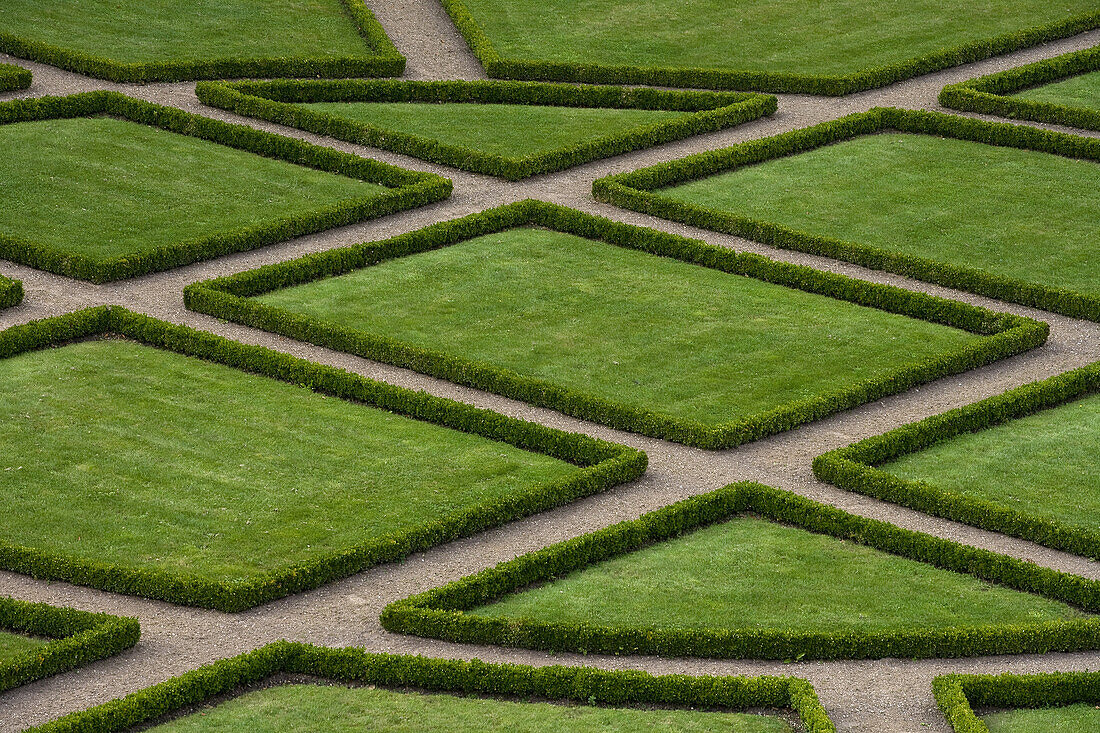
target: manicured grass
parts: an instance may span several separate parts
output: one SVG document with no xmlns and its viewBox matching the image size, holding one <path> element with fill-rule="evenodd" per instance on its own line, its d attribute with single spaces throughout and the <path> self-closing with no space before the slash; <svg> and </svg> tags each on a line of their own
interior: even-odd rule
<svg viewBox="0 0 1100 733">
<path fill-rule="evenodd" d="M 382 186 L 273 159 L 128 121 L 100 117 L 33 121 L 0 126 L 0 203 L 0 234 L 23 238 L 64 252 L 101 260 L 135 254 L 300 215 L 390 190 Z"/>
<path fill-rule="evenodd" d="M 672 199 L 743 215 L 819 236 L 825 236 L 1090 295 L 1100 295 L 1100 267 L 1095 258 L 1096 222 L 1100 214 L 1100 165 L 1050 154 L 925 135 L 887 133 L 861 137 L 661 190 L 661 195 Z"/>
<path fill-rule="evenodd" d="M 261 302 L 351 328 L 384 334 L 403 342 L 477 360 L 622 403 L 713 425 L 835 390 L 961 346 L 981 338 L 966 332 L 554 231 L 522 227 L 476 238 L 442 249 L 390 260 L 375 266 L 259 296 Z"/>
<path fill-rule="evenodd" d="M 501 601 L 466 612 L 494 618 L 529 618 L 552 623 L 582 623 L 662 629 L 772 629 L 797 632 L 876 632 L 1037 622 L 1080 617 L 1084 614 L 1062 603 L 998 586 L 860 545 L 761 519 L 737 518 L 594 565 L 555 581 L 505 596 Z"/>
<path fill-rule="evenodd" d="M 23 354 L 0 362 L 0 377 L 6 397 L 0 412 L 0 441 L 5 447 L 0 473 L 6 509 L 0 516 L 0 534 L 6 541 L 49 553 L 123 567 L 159 569 L 220 581 L 242 579 L 414 527 L 580 470 L 570 464 L 497 442 L 338 399 L 227 367 L 122 340 L 99 340 Z"/>
<path fill-rule="evenodd" d="M 567 107 L 518 104 L 338 102 L 301 105 L 313 110 L 391 130 L 432 138 L 447 144 L 464 146 L 486 153 L 515 158 L 552 151 L 640 126 L 663 122 L 689 113 L 658 110 Z"/>
<path fill-rule="evenodd" d="M 298 684 L 273 687 L 245 694 L 214 707 L 152 728 L 157 733 L 214 733 L 247 730 L 257 733 L 301 733 L 320 730 L 336 733 L 358 733 L 365 730 L 392 733 L 458 733 L 469 731 L 512 733 L 543 733 L 548 730 L 575 733 L 602 733 L 606 731 L 709 733 L 780 733 L 793 730 L 784 720 L 759 715 L 671 710 L 649 710 L 495 700 L 370 688 Z"/>
<path fill-rule="evenodd" d="M 967 433 L 880 466 L 882 470 L 906 479 L 924 481 L 944 490 L 1005 505 L 1014 510 L 1094 531 L 1100 524 L 1100 395 L 1093 396 L 974 433 Z"/>
<path fill-rule="evenodd" d="M 338 0 L 189 0 L 183 3 L 166 0 L 144 0 L 140 2 L 114 2 L 107 0 L 5 0 L 0 7 L 0 33 L 10 33 L 21 38 L 125 62 L 186 61 L 233 57 L 252 58 L 354 56 L 361 57 L 375 54 Z"/>
<path fill-rule="evenodd" d="M 1094 72 L 1073 76 L 1061 81 L 1028 89 L 1018 93 L 1014 96 L 1033 101 L 1057 104 L 1077 108 L 1084 108 L 1100 110 L 1100 70 Z"/>
<path fill-rule="evenodd" d="M 813 0 L 744 0 L 733 6 L 721 0 L 700 0 L 688 4 L 674 0 L 655 0 L 642 4 L 620 0 L 550 0 L 534 3 L 523 0 L 464 0 L 475 20 L 481 25 L 497 52 L 506 59 L 658 67 L 697 67 L 811 74 L 845 74 L 906 60 L 1013 31 L 1043 25 L 1097 9 L 1093 0 L 1053 0 L 1044 4 L 1020 0 L 976 0 L 969 2 L 852 0 L 824 3 Z"/>
<path fill-rule="evenodd" d="M 5 662 L 25 653 L 39 648 L 46 645 L 46 641 L 37 639 L 23 635 L 0 631 L 0 664 Z"/>
<path fill-rule="evenodd" d="M 1091 703 L 1071 705 L 1064 707 L 1014 710 L 994 713 L 981 716 L 991 733 L 1080 733 L 1087 731 L 1100 730 L 1100 706 Z"/>
</svg>

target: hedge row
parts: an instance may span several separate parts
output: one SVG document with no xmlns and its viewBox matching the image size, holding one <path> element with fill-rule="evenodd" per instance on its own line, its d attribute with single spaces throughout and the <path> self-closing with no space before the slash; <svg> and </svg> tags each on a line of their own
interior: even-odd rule
<svg viewBox="0 0 1100 733">
<path fill-rule="evenodd" d="M 0 64 L 0 92 L 20 90 L 29 88 L 32 82 L 32 76 L 31 72 L 18 66 L 7 64 Z"/>
<path fill-rule="evenodd" d="M 882 86 L 943 69 L 988 58 L 1100 27 L 1100 12 L 1091 12 L 1042 26 L 1038 26 L 951 48 L 946 48 L 909 60 L 866 69 L 846 75 L 818 75 L 711 68 L 676 68 L 506 59 L 500 55 L 463 0 L 440 0 L 459 31 L 490 77 L 495 78 L 607 84 L 624 84 L 721 89 L 839 96 Z"/>
<path fill-rule="evenodd" d="M 1002 503 L 956 494 L 928 482 L 904 479 L 876 467 L 905 455 L 917 452 L 960 435 L 985 429 L 1100 392 L 1100 367 L 1099 363 L 1011 390 L 1003 394 L 908 425 L 819 456 L 814 460 L 813 471 L 818 478 L 846 490 L 864 494 L 963 523 L 1029 540 L 1046 546 L 1100 560 L 1100 532 L 1036 516 Z M 1036 477 L 1044 474 L 1044 464 L 1040 460 L 1034 468 Z"/>
<path fill-rule="evenodd" d="M 548 582 L 586 567 L 748 512 L 816 532 L 863 544 L 886 552 L 1095 611 L 1100 608 L 1100 582 L 1069 575 L 1004 556 L 850 514 L 789 493 L 758 484 L 741 483 L 695 497 L 628 521 L 528 554 L 422 594 L 390 604 L 382 613 L 382 624 L 387 630 L 459 642 L 585 653 L 768 659 L 932 658 L 1017 653 L 1039 653 L 1100 648 L 1100 620 L 1093 619 L 982 627 L 881 632 L 814 632 L 758 629 L 685 629 L 543 622 L 526 618 L 497 619 L 464 613 L 535 584 Z"/>
<path fill-rule="evenodd" d="M 91 613 L 72 609 L 22 601 L 0 596 L 0 630 L 52 639 L 42 646 L 0 663 L 0 691 L 8 690 L 26 683 L 73 669 L 117 654 L 134 646 L 139 639 L 140 629 L 136 619 Z"/>
<path fill-rule="evenodd" d="M 939 93 L 939 100 L 942 105 L 956 109 L 1017 119 L 1029 120 L 1100 131 L 1100 110 L 1025 99 L 1011 95 L 1029 88 L 1056 82 L 1077 75 L 1100 71 L 1100 45 L 1093 48 L 1071 53 L 946 87 Z"/>
<path fill-rule="evenodd" d="M 232 78 L 400 76 L 406 63 L 373 15 L 362 2 L 354 0 L 340 0 L 345 11 L 373 52 L 358 56 L 306 56 L 263 58 L 233 57 L 199 60 L 171 60 L 148 62 L 122 62 L 108 57 L 23 38 L 15 34 L 0 31 L 0 51 L 22 58 L 47 64 L 84 75 L 122 83 L 139 83 Z"/>
<path fill-rule="evenodd" d="M 737 93 L 676 92 L 601 86 L 576 86 L 518 82 L 417 81 L 350 81 L 202 82 L 196 88 L 197 95 L 204 104 L 363 145 L 372 146 L 469 171 L 518 180 L 537 174 L 557 171 L 590 161 L 730 127 L 775 112 L 777 103 L 775 97 Z M 300 106 L 310 102 L 451 102 L 490 104 L 516 104 L 686 111 L 691 114 L 666 121 L 644 125 L 543 153 L 510 158 L 406 132 L 388 129 Z"/>
<path fill-rule="evenodd" d="M 21 281 L 11 279 L 0 275 L 0 309 L 12 307 L 21 303 L 23 299 L 24 295 L 23 287 Z"/>
<path fill-rule="evenodd" d="M 227 277 L 189 285 L 183 292 L 188 309 L 379 361 L 386 362 L 621 429 L 710 449 L 726 448 L 768 436 L 946 375 L 965 371 L 1041 345 L 1048 335 L 1047 324 L 884 285 L 876 284 L 733 251 L 674 235 L 614 222 L 541 201 L 525 200 L 378 242 L 331 250 Z M 900 369 L 881 378 L 865 380 L 823 396 L 806 399 L 720 425 L 709 425 L 628 405 L 481 362 L 403 343 L 383 334 L 358 331 L 255 301 L 251 296 L 338 275 L 390 259 L 451 245 L 475 237 L 531 224 L 888 311 L 951 326 L 989 336 L 975 344 Z"/>
<path fill-rule="evenodd" d="M 548 455 L 583 468 L 569 477 L 447 515 L 443 518 L 341 550 L 321 554 L 306 561 L 242 581 L 217 581 L 164 570 L 125 568 L 94 560 L 67 557 L 0 541 L 0 567 L 40 578 L 62 580 L 101 589 L 234 613 L 345 577 L 381 563 L 396 561 L 418 551 L 560 505 L 634 479 L 645 472 L 648 457 L 641 451 L 511 418 L 490 411 L 379 382 L 331 367 L 317 364 L 257 346 L 246 345 L 107 305 L 19 326 L 0 332 L 0 358 L 108 333 L 122 335 L 146 344 L 299 385 L 320 393 L 346 399 Z"/>
<path fill-rule="evenodd" d="M 0 124 L 105 114 L 280 160 L 385 186 L 393 190 L 335 204 L 314 212 L 169 245 L 151 251 L 102 260 L 68 252 L 21 237 L 0 235 L 0 257 L 61 275 L 102 283 L 159 271 L 234 252 L 248 250 L 311 233 L 396 212 L 448 198 L 453 187 L 449 180 L 432 174 L 420 173 L 241 125 L 230 124 L 131 98 L 116 92 L 99 91 L 63 97 L 44 97 L 0 103 Z"/>
<path fill-rule="evenodd" d="M 1063 706 L 1077 703 L 1100 704 L 1100 672 L 1065 672 L 1022 675 L 1011 674 L 993 675 L 971 675 L 953 674 L 935 677 L 932 684 L 935 699 L 951 725 L 954 733 L 989 733 L 989 728 L 974 712 L 973 707 L 986 707 L 1016 709 Z"/>
<path fill-rule="evenodd" d="M 706 229 L 734 234 L 779 248 L 796 250 L 842 260 L 1002 300 L 1100 322 L 1100 297 L 1011 278 L 863 244 L 811 234 L 750 217 L 666 198 L 658 189 L 825 146 L 829 144 L 891 129 L 908 133 L 932 135 L 1100 161 L 1100 140 L 1005 123 L 995 123 L 932 112 L 885 108 L 878 108 L 766 139 L 755 140 L 623 174 L 598 179 L 593 186 L 594 195 L 600 201 Z"/>
<path fill-rule="evenodd" d="M 712 710 L 737 710 L 760 707 L 794 709 L 809 733 L 832 733 L 836 732 L 809 681 L 788 677 L 731 677 L 671 675 L 656 676 L 640 671 L 614 671 L 562 666 L 535 667 L 507 664 L 488 664 L 476 659 L 468 662 L 413 656 L 368 653 L 356 648 L 332 649 L 282 641 L 243 655 L 215 663 L 122 698 L 82 712 L 75 713 L 33 729 L 26 733 L 119 733 L 150 724 L 169 715 L 187 713 L 190 708 L 282 675 L 307 675 L 335 682 L 468 695 L 479 695 L 518 699 L 547 699 L 602 706 L 653 705 Z"/>
</svg>

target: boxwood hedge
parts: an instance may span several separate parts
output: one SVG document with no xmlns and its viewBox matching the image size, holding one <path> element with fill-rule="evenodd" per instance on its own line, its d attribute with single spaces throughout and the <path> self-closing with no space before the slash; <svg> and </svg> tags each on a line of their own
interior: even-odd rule
<svg viewBox="0 0 1100 733">
<path fill-rule="evenodd" d="M 905 479 L 880 470 L 877 466 L 958 436 L 991 427 L 1100 392 L 1100 367 L 1098 363 L 1021 387 L 982 401 L 907 425 L 819 456 L 814 460 L 813 471 L 818 478 L 842 488 L 985 529 L 1023 538 L 1046 546 L 1100 560 L 1100 532 L 1035 516 L 1003 503 L 959 495 L 928 482 Z M 1036 476 L 1042 476 L 1042 465 L 1036 465 Z"/>
<path fill-rule="evenodd" d="M 956 733 L 990 733 L 988 727 L 974 712 L 974 707 L 1008 708 L 1012 709 L 1063 706 L 1079 703 L 1100 704 L 1100 672 L 1058 672 L 1024 675 L 1011 674 L 993 675 L 974 675 L 952 674 L 936 677 L 932 684 L 935 700 Z"/>
<path fill-rule="evenodd" d="M 868 111 L 769 138 L 755 140 L 596 180 L 592 189 L 597 200 L 706 229 L 737 235 L 769 245 L 834 258 L 1002 300 L 1088 320 L 1100 321 L 1100 297 L 1051 287 L 871 246 L 807 233 L 762 220 L 663 197 L 658 189 L 813 149 L 852 138 L 888 130 L 953 138 L 1100 162 L 1100 140 L 1005 123 L 996 123 L 933 112 L 888 108 L 874 108 Z"/>
<path fill-rule="evenodd" d="M 117 654 L 134 646 L 139 639 L 140 629 L 136 619 L 87 612 L 44 604 L 27 602 L 0 596 L 0 630 L 51 639 L 43 645 L 0 663 L 0 691 L 8 690 L 26 683 L 73 669 Z"/>
<path fill-rule="evenodd" d="M 43 63 L 88 76 L 124 83 L 140 83 L 232 78 L 397 76 L 403 73 L 406 62 L 365 4 L 354 0 L 340 0 L 342 7 L 372 51 L 359 56 L 337 57 L 317 56 L 262 58 L 231 57 L 199 60 L 170 60 L 151 62 L 121 62 L 108 57 L 24 38 L 19 35 L 0 31 L 0 52 Z"/>
<path fill-rule="evenodd" d="M 0 275 L 0 309 L 11 307 L 19 304 L 23 301 L 24 294 L 21 281 L 11 279 Z"/>
<path fill-rule="evenodd" d="M 31 72 L 18 66 L 7 64 L 0 64 L 0 92 L 14 91 L 29 88 L 32 82 L 32 76 Z"/>
<path fill-rule="evenodd" d="M 775 97 L 739 93 L 683 92 L 600 86 L 577 86 L 519 82 L 354 80 L 334 81 L 201 82 L 196 89 L 199 99 L 205 104 L 347 141 L 380 148 L 463 169 L 514 180 L 563 169 L 593 160 L 733 126 L 775 112 L 777 103 Z M 555 150 L 518 157 L 507 157 L 353 120 L 301 106 L 311 102 L 407 102 L 509 104 L 685 111 L 692 114 L 611 134 Z"/>
<path fill-rule="evenodd" d="M 696 240 L 615 222 L 542 201 L 526 200 L 377 242 L 332 250 L 230 276 L 189 285 L 184 292 L 187 308 L 211 315 L 503 395 L 617 428 L 709 449 L 725 448 L 770 435 L 949 374 L 961 372 L 1039 346 L 1049 334 L 1047 324 L 897 288 L 871 283 L 709 245 Z M 801 400 L 721 425 L 708 425 L 624 404 L 481 362 L 399 342 L 385 335 L 354 330 L 257 302 L 252 296 L 372 266 L 386 260 L 451 245 L 478 236 L 529 225 L 539 226 L 884 310 L 947 325 L 989 336 L 980 342 L 879 378 L 862 381 L 831 394 Z"/>
<path fill-rule="evenodd" d="M 464 613 L 528 586 L 546 582 L 604 561 L 749 512 L 758 516 L 847 540 L 945 569 L 1071 604 L 1091 612 L 1100 609 L 1100 582 L 1069 575 L 1005 556 L 847 513 L 788 492 L 753 483 L 740 483 L 663 508 L 628 521 L 545 548 L 429 591 L 389 604 L 382 613 L 382 624 L 387 630 L 458 642 L 584 653 L 767 659 L 929 658 L 1100 649 L 1100 619 L 1091 618 L 1019 625 L 884 632 L 816 632 L 758 629 L 688 629 L 545 622 L 527 618 L 496 619 Z"/>
<path fill-rule="evenodd" d="M 733 711 L 760 707 L 794 709 L 808 733 L 835 733 L 835 729 L 809 681 L 790 677 L 732 677 L 672 675 L 656 676 L 640 671 L 607 671 L 589 668 L 557 666 L 536 667 L 506 664 L 489 664 L 476 659 L 468 662 L 413 656 L 368 653 L 358 648 L 324 648 L 282 641 L 271 644 L 250 653 L 220 661 L 117 700 L 67 716 L 30 730 L 26 733 L 118 733 L 146 727 L 167 716 L 185 714 L 192 708 L 219 697 L 235 694 L 259 683 L 273 683 L 307 676 L 333 682 L 434 692 L 522 699 L 536 698 L 605 706 L 657 705 L 683 708 Z"/>
<path fill-rule="evenodd" d="M 428 173 L 420 173 L 244 126 L 231 124 L 138 100 L 115 92 L 97 91 L 62 97 L 44 97 L 0 103 L 0 124 L 51 119 L 108 115 L 284 161 L 389 187 L 391 191 L 333 205 L 313 213 L 277 219 L 267 223 L 166 246 L 155 250 L 109 259 L 96 259 L 72 253 L 25 238 L 0 234 L 0 257 L 65 276 L 102 283 L 167 269 L 226 254 L 257 248 L 299 236 L 384 215 L 445 199 L 453 190 L 450 180 Z"/>
<path fill-rule="evenodd" d="M 102 306 L 17 326 L 0 333 L 0 358 L 107 334 L 124 336 L 145 344 L 299 385 L 318 392 L 499 441 L 566 461 L 583 468 L 566 479 L 554 481 L 404 530 L 241 581 L 219 581 L 163 570 L 121 567 L 107 563 L 57 555 L 0 540 L 0 567 L 39 578 L 62 580 L 99 589 L 231 612 L 235 612 L 328 583 L 381 563 L 397 561 L 415 552 L 596 493 L 644 474 L 648 457 L 641 451 L 511 418 L 461 403 L 382 383 L 349 372 L 154 319 L 113 306 Z"/>
</svg>

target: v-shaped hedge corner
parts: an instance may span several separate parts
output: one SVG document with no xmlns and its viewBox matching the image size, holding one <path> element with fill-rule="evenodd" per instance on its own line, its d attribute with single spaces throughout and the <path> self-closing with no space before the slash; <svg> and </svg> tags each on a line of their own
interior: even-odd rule
<svg viewBox="0 0 1100 733">
<path fill-rule="evenodd" d="M 391 604 L 382 612 L 382 624 L 387 630 L 460 642 L 586 653 L 776 659 L 925 658 L 1100 649 L 1100 619 L 1086 618 L 1024 624 L 996 624 L 981 628 L 914 629 L 882 632 L 817 632 L 746 629 L 686 629 L 543 622 L 528 618 L 487 618 L 465 612 L 530 586 L 550 581 L 592 565 L 749 512 L 774 521 L 864 545 L 892 554 L 1092 611 L 1100 610 L 1100 582 L 1069 575 L 1004 556 L 843 512 L 784 491 L 753 483 L 741 483 L 684 501 L 628 521 L 523 556 L 433 590 Z"/>
<path fill-rule="evenodd" d="M 990 733 L 989 727 L 975 712 L 975 708 L 1031 709 L 1060 707 L 1082 703 L 1092 707 L 1100 705 L 1100 672 L 1059 672 L 1024 675 L 1012 674 L 990 675 L 949 674 L 934 678 L 932 686 L 936 701 L 955 733 Z"/>
<path fill-rule="evenodd" d="M 31 72 L 21 67 L 9 64 L 0 64 L 0 92 L 14 91 L 29 88 L 32 82 L 32 76 Z"/>
<path fill-rule="evenodd" d="M 24 297 L 24 293 L 21 281 L 10 279 L 0 274 L 0 309 L 12 307 L 21 303 Z"/>
</svg>

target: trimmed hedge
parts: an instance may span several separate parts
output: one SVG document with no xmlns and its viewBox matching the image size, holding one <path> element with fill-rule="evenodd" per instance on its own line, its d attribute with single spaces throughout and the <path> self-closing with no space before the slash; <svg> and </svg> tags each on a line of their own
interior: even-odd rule
<svg viewBox="0 0 1100 733">
<path fill-rule="evenodd" d="M 18 66 L 7 64 L 0 64 L 0 92 L 14 91 L 30 88 L 32 81 L 32 76 L 31 72 Z"/>
<path fill-rule="evenodd" d="M 21 601 L 0 595 L 0 630 L 53 639 L 42 646 L 0 663 L 0 691 L 8 690 L 30 682 L 80 667 L 115 655 L 134 646 L 139 639 L 140 629 L 137 619 L 81 611 L 74 609 Z"/>
<path fill-rule="evenodd" d="M 218 696 L 230 695 L 278 675 L 308 675 L 336 682 L 399 688 L 412 688 L 433 692 L 525 699 L 536 698 L 604 706 L 655 705 L 708 710 L 737 710 L 760 707 L 794 709 L 809 733 L 836 733 L 810 682 L 795 677 L 724 677 L 675 675 L 654 676 L 640 671 L 609 671 L 580 667 L 549 666 L 541 667 L 486 663 L 476 659 L 468 662 L 423 657 L 369 653 L 355 648 L 333 649 L 281 641 L 243 655 L 215 663 L 122 698 L 82 712 L 75 713 L 33 729 L 26 733 L 121 733 L 202 704 Z"/>
<path fill-rule="evenodd" d="M 1021 30 L 951 48 L 945 48 L 910 60 L 867 69 L 845 75 L 819 75 L 712 68 L 675 68 L 507 59 L 500 55 L 463 0 L 440 0 L 490 78 L 702 88 L 839 96 L 882 86 L 943 69 L 988 58 L 1100 27 L 1100 12 L 1091 12 L 1046 25 Z"/>
<path fill-rule="evenodd" d="M 435 589 L 389 604 L 382 613 L 382 624 L 387 630 L 457 642 L 584 653 L 767 659 L 929 658 L 1100 649 L 1100 619 L 1071 620 L 1018 625 L 883 632 L 814 632 L 756 629 L 672 629 L 544 622 L 526 618 L 492 619 L 464 613 L 534 584 L 544 583 L 604 561 L 746 513 L 854 542 L 941 568 L 1078 606 L 1089 611 L 1100 610 L 1100 583 L 852 514 L 761 484 L 740 483 L 663 508 L 628 521 L 533 552 Z"/>
<path fill-rule="evenodd" d="M 107 259 L 91 258 L 20 237 L 0 235 L 0 259 L 6 259 L 65 276 L 102 283 L 163 270 L 230 253 L 248 250 L 323 230 L 381 216 L 445 199 L 451 195 L 452 182 L 430 173 L 420 173 L 244 126 L 231 124 L 139 100 L 115 92 L 97 91 L 62 97 L 44 97 L 0 103 L 0 124 L 105 114 L 276 159 L 389 187 L 392 191 L 334 204 L 315 212 L 169 245 L 150 251 Z"/>
<path fill-rule="evenodd" d="M 22 302 L 24 295 L 23 287 L 21 281 L 11 279 L 0 275 L 0 309 L 16 306 Z"/>
<path fill-rule="evenodd" d="M 373 53 L 360 56 L 334 57 L 294 57 L 260 58 L 230 57 L 217 59 L 144 62 L 121 62 L 107 57 L 22 38 L 15 34 L 0 32 L 0 51 L 22 58 L 47 64 L 88 76 L 123 83 L 140 83 L 233 78 L 400 76 L 404 71 L 406 62 L 365 4 L 354 0 L 340 0 L 342 7 Z"/>
<path fill-rule="evenodd" d="M 961 372 L 1042 345 L 1049 331 L 1046 324 L 897 288 L 871 283 L 709 245 L 696 240 L 606 220 L 542 201 L 526 200 L 377 242 L 332 250 L 230 276 L 189 285 L 183 292 L 188 309 L 417 371 L 621 429 L 709 449 L 726 448 L 768 436 L 946 375 Z M 357 331 L 252 300 L 252 296 L 372 266 L 386 260 L 443 247 L 475 237 L 528 225 L 546 228 L 884 310 L 989 336 L 980 342 L 901 369 L 884 377 L 858 382 L 843 389 L 714 426 L 624 404 L 481 362 L 406 344 L 379 333 Z"/>
<path fill-rule="evenodd" d="M 774 97 L 739 93 L 676 92 L 634 88 L 559 85 L 521 82 L 443 81 L 416 82 L 388 80 L 376 81 L 347 81 L 202 82 L 195 89 L 200 100 L 207 105 L 363 145 L 372 146 L 471 171 L 516 180 L 538 174 L 562 170 L 586 162 L 730 127 L 774 113 L 778 104 Z M 357 121 L 299 106 L 311 102 L 407 102 L 509 104 L 682 111 L 694 113 L 672 120 L 645 125 L 551 151 L 519 157 L 507 157 Z"/>
<path fill-rule="evenodd" d="M 1100 392 L 1100 361 L 1089 366 L 1021 387 L 991 398 L 923 420 L 818 456 L 812 464 L 816 477 L 838 487 L 988 530 L 999 532 L 1079 555 L 1100 559 L 1100 532 L 1028 514 L 1006 504 L 957 494 L 927 482 L 901 478 L 875 467 L 910 453 L 917 452 L 960 435 L 985 429 Z"/>
<path fill-rule="evenodd" d="M 834 258 L 993 298 L 1088 320 L 1100 321 L 1100 297 L 1011 278 L 854 242 L 811 234 L 762 220 L 662 197 L 660 188 L 823 147 L 830 144 L 887 130 L 946 137 L 1100 162 L 1100 139 L 1092 139 L 1012 124 L 990 122 L 933 112 L 886 108 L 875 109 L 773 137 L 751 141 L 630 172 L 597 179 L 592 186 L 596 199 L 640 212 L 710 230 L 729 233 L 769 245 Z"/>
<path fill-rule="evenodd" d="M 1071 53 L 945 87 L 939 94 L 939 102 L 944 106 L 960 110 L 1011 118 L 1041 122 L 1100 131 L 1100 110 L 1074 107 L 1010 96 L 1025 89 L 1060 81 L 1069 77 L 1100 70 L 1100 45 L 1093 48 Z"/>
<path fill-rule="evenodd" d="M 975 713 L 972 707 L 989 707 L 1014 709 L 1062 706 L 1078 703 L 1100 704 L 1100 672 L 1064 672 L 1060 673 L 983 675 L 948 674 L 934 678 L 932 685 L 935 698 L 955 733 L 990 733 L 987 726 Z"/>
<path fill-rule="evenodd" d="M 648 461 L 644 452 L 577 434 L 568 433 L 449 400 L 379 382 L 332 367 L 316 364 L 261 347 L 246 345 L 111 306 L 101 306 L 14 327 L 0 333 L 0 358 L 106 334 L 121 335 L 145 344 L 306 387 L 314 391 L 495 440 L 572 463 L 584 469 L 567 478 L 542 484 L 520 493 L 490 501 L 431 522 L 332 552 L 243 581 L 214 581 L 180 572 L 122 567 L 93 560 L 74 558 L 0 541 L 0 568 L 46 579 L 61 580 L 105 590 L 229 612 L 237 612 L 352 575 L 380 563 L 397 561 L 415 552 L 594 494 L 643 475 Z"/>
</svg>

